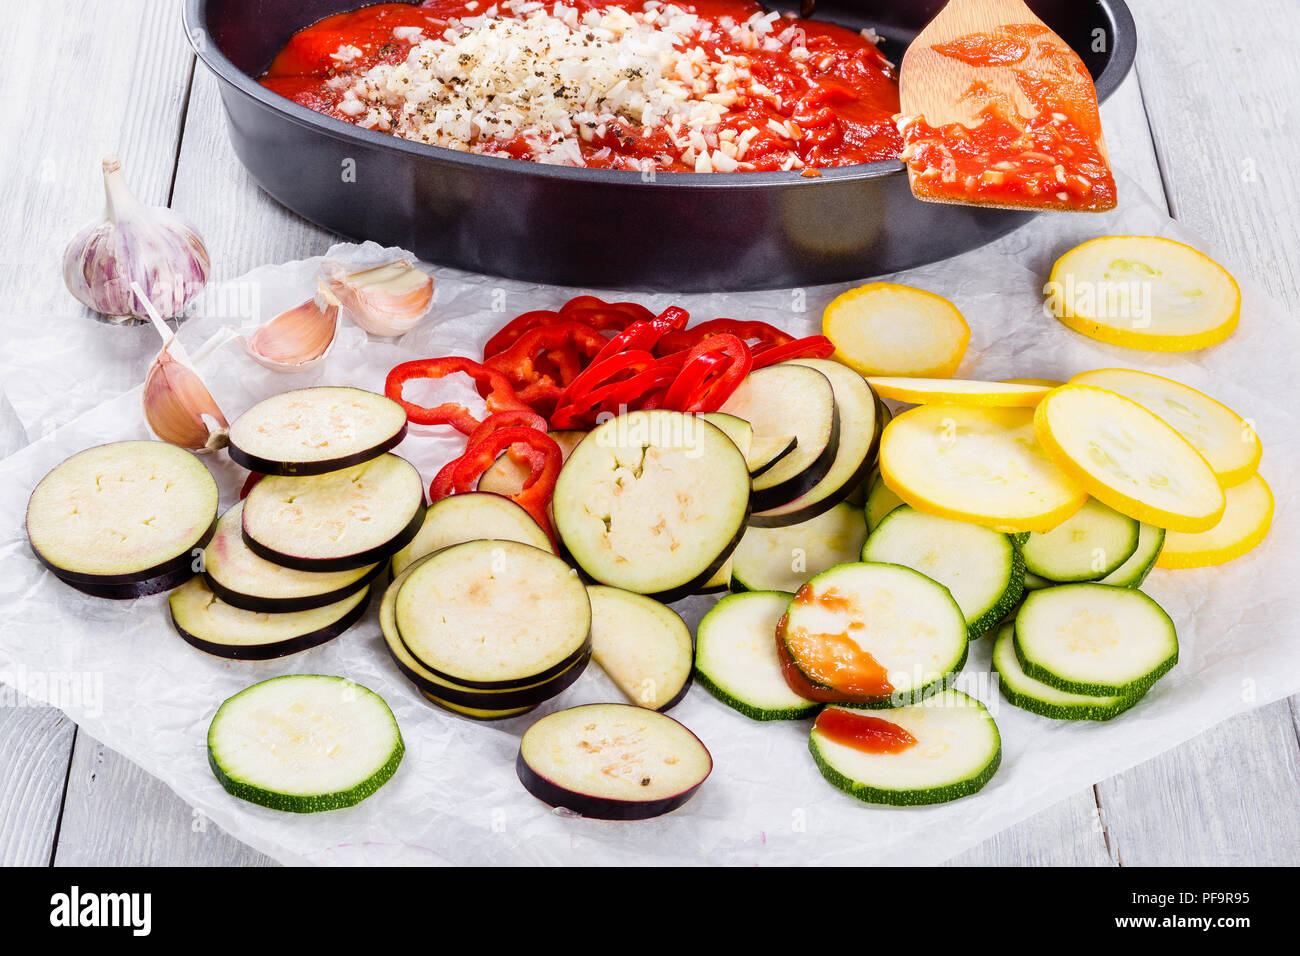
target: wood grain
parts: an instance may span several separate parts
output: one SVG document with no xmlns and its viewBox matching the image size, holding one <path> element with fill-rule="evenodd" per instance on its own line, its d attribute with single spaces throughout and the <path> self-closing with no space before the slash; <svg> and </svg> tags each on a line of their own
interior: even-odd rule
<svg viewBox="0 0 1300 956">
<path fill-rule="evenodd" d="M 0 708 L 0 866 L 43 866 L 49 864 L 57 831 L 69 756 L 76 731 L 75 725 L 55 708 L 35 705 L 28 701 L 21 705 Z"/>
<path fill-rule="evenodd" d="M 59 841 L 53 862 L 55 866 L 143 865 L 190 866 L 274 866 L 274 861 L 229 836 L 203 814 L 189 807 L 168 787 L 124 757 L 107 748 L 83 732 L 78 734 L 77 746 L 70 769 Z"/>
<path fill-rule="evenodd" d="M 1107 838 L 1093 793 L 1090 787 L 1010 828 L 948 861 L 951 866 L 1047 866 L 1096 867 L 1115 865 L 1107 849 Z"/>
</svg>

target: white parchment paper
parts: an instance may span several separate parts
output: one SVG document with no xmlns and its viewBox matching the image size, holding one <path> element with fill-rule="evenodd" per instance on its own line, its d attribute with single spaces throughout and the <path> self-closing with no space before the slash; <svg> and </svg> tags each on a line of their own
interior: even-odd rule
<svg viewBox="0 0 1300 956">
<path fill-rule="evenodd" d="M 1053 259 L 1080 241 L 1106 234 L 1160 234 L 1208 248 L 1171 221 L 1125 180 L 1121 211 L 1103 216 L 1046 215 L 990 247 L 896 277 L 953 299 L 974 330 L 962 377 L 1065 377 L 1082 370 L 1113 365 L 1141 368 L 1174 377 L 1221 399 L 1254 422 L 1265 443 L 1262 471 L 1278 499 L 1272 534 L 1253 554 L 1216 570 L 1153 573 L 1146 587 L 1179 625 L 1181 662 L 1138 707 L 1111 723 L 1053 722 L 1002 702 L 988 676 L 989 639 L 974 644 L 964 685 L 993 709 L 1005 743 L 1002 769 L 981 793 L 953 804 L 927 809 L 882 809 L 861 804 L 824 783 L 806 750 L 807 723 L 753 723 L 696 687 L 672 713 L 705 740 L 715 759 L 715 773 L 692 802 L 670 816 L 639 823 L 596 822 L 556 814 L 523 791 L 512 769 L 519 736 L 531 721 L 552 709 L 620 696 L 594 664 L 570 690 L 529 716 L 490 725 L 465 720 L 428 705 L 387 659 L 373 615 L 331 644 L 276 662 L 227 662 L 185 645 L 171 630 L 164 595 L 129 602 L 97 601 L 61 585 L 30 556 L 23 529 L 25 501 L 41 475 L 64 458 L 94 443 L 147 436 L 137 390 L 114 398 L 122 377 L 104 363 L 143 364 L 158 345 L 145 331 L 115 328 L 121 342 L 90 353 L 83 345 L 109 340 L 102 328 L 70 340 L 30 326 L 17 333 L 20 400 L 0 408 L 0 435 L 9 449 L 22 444 L 23 425 L 36 442 L 0 461 L 0 678 L 36 699 L 60 705 L 94 737 L 136 761 L 238 838 L 286 863 L 619 864 L 863 864 L 939 862 L 1078 790 L 1188 739 L 1218 721 L 1300 690 L 1300 578 L 1296 386 L 1300 346 L 1294 316 L 1260 292 L 1237 267 L 1246 299 L 1240 329 L 1226 343 L 1202 352 L 1166 356 L 1105 346 L 1072 333 L 1042 312 L 1042 285 Z M 219 702 L 253 682 L 284 673 L 342 674 L 382 694 L 397 715 L 409 752 L 392 782 L 356 808 L 309 816 L 282 814 L 233 800 L 219 787 L 205 764 L 204 733 Z M 371 339 L 349 326 L 324 367 L 299 376 L 280 376 L 255 365 L 233 341 L 214 349 L 200 361 L 213 391 L 231 419 L 253 402 L 288 387 L 348 383 L 379 390 L 390 366 L 411 357 L 458 353 L 476 356 L 488 333 L 520 311 L 557 305 L 577 292 L 437 270 L 438 295 L 431 319 L 397 343 Z M 320 263 L 312 260 L 262 268 L 208 292 L 200 315 L 184 324 L 181 340 L 195 353 L 223 327 L 271 314 L 311 295 Z M 698 320 L 722 316 L 767 320 L 800 335 L 817 331 L 823 306 L 845 286 L 744 294 L 675 296 L 627 294 L 655 309 L 680 303 Z M 420 467 L 426 480 L 461 444 L 415 428 L 398 451 Z M 337 246 L 327 254 L 353 266 L 380 262 L 391 254 L 369 244 Z M 219 454 L 207 458 L 230 504 L 245 474 Z M 418 397 L 476 401 L 470 387 L 445 381 Z M 693 625 L 713 600 L 693 597 L 679 606 Z M 65 424 L 69 400 L 89 410 Z"/>
</svg>

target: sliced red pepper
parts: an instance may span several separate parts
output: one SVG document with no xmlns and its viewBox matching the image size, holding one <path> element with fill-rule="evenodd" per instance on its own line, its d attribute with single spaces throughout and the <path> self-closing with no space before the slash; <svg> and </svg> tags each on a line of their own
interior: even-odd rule
<svg viewBox="0 0 1300 956">
<path fill-rule="evenodd" d="M 568 428 L 590 423 L 597 411 L 601 400 L 598 396 L 593 398 L 593 393 L 606 386 L 628 379 L 656 366 L 658 362 L 650 352 L 643 350 L 630 350 L 609 356 L 593 363 L 564 391 L 551 417 L 553 426 L 557 428 Z"/>
<path fill-rule="evenodd" d="M 731 334 L 747 342 L 756 351 L 764 347 L 784 344 L 793 341 L 793 336 L 767 323 L 759 321 L 744 321 L 725 318 L 720 318 L 701 323 L 696 326 L 667 334 L 661 339 L 656 352 L 661 355 L 692 348 L 709 335 L 718 334 Z"/>
<path fill-rule="evenodd" d="M 826 336 L 814 335 L 756 351 L 753 357 L 753 368 L 756 369 L 798 358 L 829 358 L 835 350 L 835 346 Z"/>
<path fill-rule="evenodd" d="M 468 437 L 466 449 L 473 447 L 496 431 L 508 427 L 522 426 L 536 429 L 544 433 L 549 429 L 546 419 L 531 410 L 512 410 L 488 416 Z M 521 464 L 529 464 L 535 460 L 539 454 L 526 445 L 519 444 L 510 446 L 508 453 L 513 460 Z"/>
<path fill-rule="evenodd" d="M 554 541 L 554 536 L 547 510 L 563 460 L 562 452 L 557 443 L 546 433 L 526 426 L 512 426 L 497 430 L 481 441 L 468 447 L 465 454 L 451 464 L 450 493 L 464 493 L 474 489 L 482 475 L 491 467 L 502 450 L 523 443 L 538 454 L 530 460 L 531 471 L 520 493 L 508 496 L 526 510 Z M 441 471 L 433 483 L 437 485 L 442 475 Z"/>
<path fill-rule="evenodd" d="M 581 295 L 570 300 L 560 307 L 560 314 L 565 318 L 584 322 L 602 331 L 620 331 L 636 321 L 644 321 L 652 319 L 654 315 L 649 309 L 636 303 L 626 302 L 607 303 L 595 296 Z"/>
<path fill-rule="evenodd" d="M 727 333 L 718 333 L 707 337 L 690 350 L 681 369 L 664 398 L 664 407 L 683 412 L 701 413 L 715 411 L 722 406 L 749 373 L 752 366 L 752 355 L 747 344 L 737 336 Z"/>
<path fill-rule="evenodd" d="M 508 348 L 523 334 L 533 328 L 562 320 L 560 314 L 553 310 L 533 310 L 522 314 L 509 322 L 490 338 L 485 345 L 483 355 L 485 361 Z"/>
<path fill-rule="evenodd" d="M 438 406 L 426 407 L 405 400 L 402 394 L 407 381 L 423 378 L 438 379 L 457 373 L 463 373 L 488 390 L 486 404 L 489 414 L 516 409 L 532 410 L 519 399 L 506 376 L 473 360 L 458 356 L 443 357 L 410 361 L 394 367 L 387 375 L 384 394 L 404 407 L 411 422 L 424 425 L 450 425 L 465 434 L 472 432 L 480 423 L 466 407 L 458 403 L 444 403 Z"/>
<path fill-rule="evenodd" d="M 577 321 L 562 321 L 538 326 L 525 332 L 507 349 L 487 360 L 486 365 L 505 375 L 515 389 L 520 400 L 542 414 L 550 414 L 568 384 L 542 372 L 538 367 L 538 359 L 565 348 L 572 348 L 575 354 L 591 360 L 607 345 L 607 339 L 592 327 Z"/>
</svg>

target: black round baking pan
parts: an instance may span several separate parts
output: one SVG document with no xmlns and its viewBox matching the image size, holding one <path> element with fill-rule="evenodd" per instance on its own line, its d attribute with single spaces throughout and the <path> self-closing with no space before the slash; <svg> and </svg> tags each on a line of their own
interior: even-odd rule
<svg viewBox="0 0 1300 956">
<path fill-rule="evenodd" d="M 472 271 L 552 284 L 671 291 L 726 291 L 811 285 L 869 277 L 952 256 L 981 246 L 1025 223 L 1034 213 L 923 203 L 912 198 L 902 163 L 889 161 L 824 170 L 814 179 L 792 173 L 641 173 L 555 166 L 484 156 L 416 143 L 326 117 L 267 90 L 255 81 L 294 32 L 328 15 L 359 7 L 359 0 L 183 0 L 186 31 L 199 56 L 217 77 L 235 152 L 260 186 L 280 203 L 337 234 L 407 248 L 430 262 Z M 1123 0 L 1029 0 L 1029 6 L 1074 48 L 1093 74 L 1101 100 L 1114 91 L 1131 68 L 1136 48 L 1135 24 Z M 873 27 L 883 38 L 883 50 L 896 64 L 910 41 L 943 6 L 943 0 L 819 0 L 812 15 L 853 28 Z M 772 0 L 769 8 L 798 12 L 798 0 Z"/>
</svg>

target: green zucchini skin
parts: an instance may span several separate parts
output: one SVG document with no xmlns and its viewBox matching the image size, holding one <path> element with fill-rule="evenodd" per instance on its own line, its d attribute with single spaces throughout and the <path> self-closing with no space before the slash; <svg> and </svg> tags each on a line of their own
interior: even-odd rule
<svg viewBox="0 0 1300 956">
<path fill-rule="evenodd" d="M 1179 657 L 1176 628 L 1172 620 L 1160 605 L 1141 591 L 1090 582 L 1057 585 L 1034 592 L 1022 607 L 1021 614 L 1031 600 L 1043 600 L 1054 591 L 1070 588 L 1093 588 L 1134 593 L 1146 599 L 1165 619 L 1173 639 L 1171 653 L 1144 675 L 1122 684 L 1107 684 L 1074 680 L 1060 676 L 1026 655 L 1017 630 L 1013 644 L 1017 660 L 1026 675 L 1049 686 L 1068 693 L 1098 697 L 1141 697 L 1157 681 L 1177 664 Z"/>
<path fill-rule="evenodd" d="M 1129 588 L 1140 588 L 1155 566 L 1163 547 L 1166 534 L 1165 530 L 1142 524 L 1139 531 L 1139 544 L 1135 553 L 1122 565 L 1109 575 L 1101 579 L 1098 583 Z M 1144 562 L 1130 567 L 1130 562 L 1143 551 L 1143 536 L 1150 536 L 1153 543 Z"/>
<path fill-rule="evenodd" d="M 815 716 L 823 707 L 822 703 L 810 702 L 804 708 L 768 709 L 755 707 L 733 696 L 713 682 L 707 674 L 697 668 L 693 671 L 694 682 L 703 687 L 719 701 L 750 719 L 757 721 L 775 721 L 804 720 Z"/>
<path fill-rule="evenodd" d="M 1058 720 L 1078 720 L 1105 721 L 1113 719 L 1133 707 L 1145 696 L 1145 691 L 1129 697 L 1113 698 L 1095 698 L 1090 702 L 1067 703 L 1047 700 L 1035 694 L 1032 688 L 1016 685 L 1022 675 L 1009 675 L 1004 667 L 998 667 L 998 657 L 1004 653 L 1010 653 L 1014 657 L 1014 623 L 1006 623 L 999 631 L 993 657 L 992 667 L 999 677 L 999 689 L 1003 697 L 1014 706 L 1043 717 Z M 1012 646 L 1003 651 L 1003 641 L 1011 642 Z"/>
<path fill-rule="evenodd" d="M 387 761 L 367 779 L 350 788 L 326 794 L 289 794 L 268 790 L 235 777 L 228 773 L 219 762 L 213 740 L 222 710 L 245 694 L 271 681 L 300 679 L 303 675 L 286 675 L 252 685 L 223 702 L 210 725 L 207 740 L 208 763 L 216 779 L 227 792 L 239 799 L 276 810 L 295 813 L 313 813 L 345 808 L 355 805 L 378 790 L 394 775 L 404 756 L 405 745 L 396 721 L 389 710 L 393 723 L 395 738 L 395 746 Z M 386 702 L 371 690 L 356 683 L 356 692 L 374 695 L 387 708 Z M 344 678 L 331 678 L 342 683 Z"/>
<path fill-rule="evenodd" d="M 809 750 L 823 777 L 834 787 L 865 803 L 898 807 L 926 806 L 950 802 L 974 794 L 983 788 L 996 773 L 1000 766 L 1002 757 L 1001 736 L 996 724 L 981 703 L 959 691 L 951 690 L 947 693 L 958 695 L 978 705 L 991 725 L 995 746 L 990 759 L 974 774 L 958 781 L 933 787 L 910 789 L 893 789 L 874 786 L 848 777 L 833 765 L 819 746 L 816 731 L 809 735 Z"/>
</svg>

